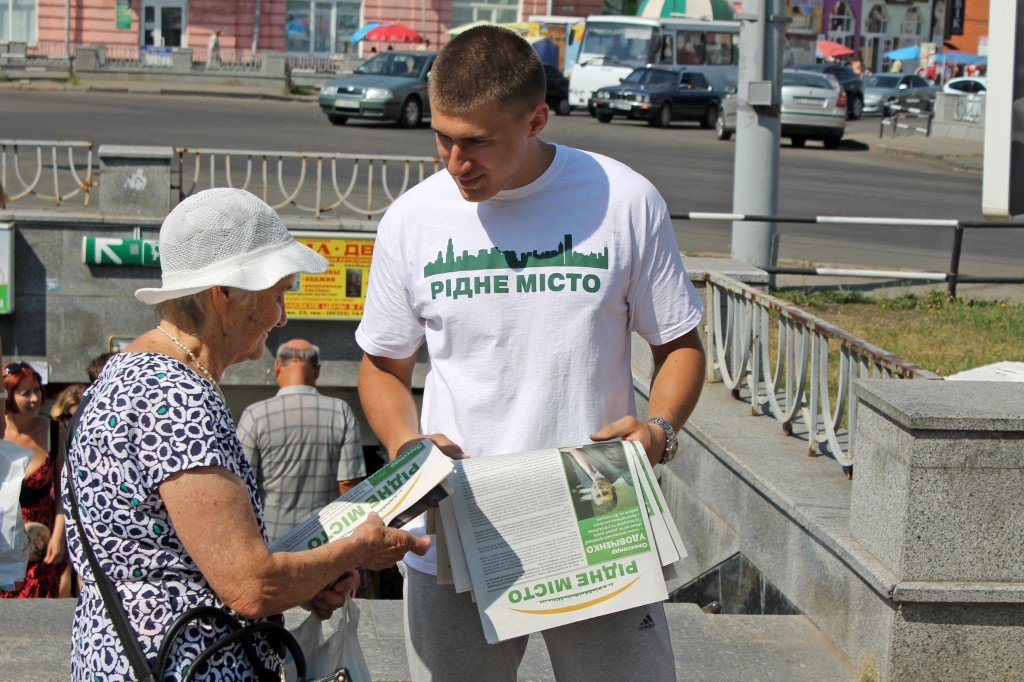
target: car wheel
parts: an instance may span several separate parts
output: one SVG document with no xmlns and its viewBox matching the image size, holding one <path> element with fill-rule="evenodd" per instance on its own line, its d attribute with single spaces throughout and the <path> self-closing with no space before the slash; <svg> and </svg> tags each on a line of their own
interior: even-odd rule
<svg viewBox="0 0 1024 682">
<path fill-rule="evenodd" d="M 857 120 L 862 117 L 863 107 L 863 98 L 855 97 L 850 99 L 850 105 L 848 111 L 848 118 L 851 120 Z"/>
<path fill-rule="evenodd" d="M 793 147 L 800 148 L 804 147 L 806 143 L 806 137 L 802 136 L 791 136 L 791 144 Z"/>
<path fill-rule="evenodd" d="M 719 110 L 718 113 L 715 126 L 717 140 L 726 141 L 730 140 L 732 136 L 732 132 L 726 128 L 726 122 L 725 115 L 723 110 Z"/>
<path fill-rule="evenodd" d="M 334 125 L 344 125 L 347 121 L 349 117 L 341 115 L 335 114 L 327 114 L 328 121 Z"/>
<path fill-rule="evenodd" d="M 672 120 L 672 112 L 671 105 L 667 102 L 665 102 L 658 111 L 656 122 L 657 127 L 664 128 L 669 128 Z"/>
<path fill-rule="evenodd" d="M 824 138 L 823 143 L 825 148 L 830 150 L 834 150 L 839 149 L 842 139 L 842 135 L 838 136 L 833 136 Z"/>
<path fill-rule="evenodd" d="M 415 128 L 420 126 L 422 119 L 422 108 L 419 100 L 414 97 L 408 97 L 403 104 L 397 122 L 400 127 L 407 128 Z"/>
<path fill-rule="evenodd" d="M 556 107 L 555 112 L 557 115 L 564 116 L 571 114 L 571 107 L 569 102 L 567 98 L 562 98 L 564 99 L 559 100 Z"/>
<path fill-rule="evenodd" d="M 610 123 L 614 115 L 610 114 L 596 113 L 596 117 L 599 122 L 604 123 Z"/>
<path fill-rule="evenodd" d="M 707 109 L 699 122 L 701 128 L 706 129 L 710 129 L 716 126 L 716 124 L 718 117 L 718 107 L 712 103 Z"/>
</svg>

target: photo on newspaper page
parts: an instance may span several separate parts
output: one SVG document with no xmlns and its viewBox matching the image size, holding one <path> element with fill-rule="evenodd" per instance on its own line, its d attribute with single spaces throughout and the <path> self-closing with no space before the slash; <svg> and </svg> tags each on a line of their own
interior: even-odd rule
<svg viewBox="0 0 1024 682">
<path fill-rule="evenodd" d="M 311 549 L 349 535 L 373 512 L 379 514 L 386 525 L 400 527 L 448 495 L 440 484 L 454 471 L 450 460 L 430 440 L 425 439 L 403 452 L 399 456 L 299 525 L 287 534 L 270 545 L 270 551 L 298 551 Z"/>
<path fill-rule="evenodd" d="M 606 443 L 455 462 L 455 471 L 448 481 L 458 533 L 445 531 L 449 548 L 455 535 L 460 536 L 487 642 L 491 643 L 666 599 L 667 595 L 659 554 L 638 485 L 640 474 L 621 443 Z"/>
</svg>

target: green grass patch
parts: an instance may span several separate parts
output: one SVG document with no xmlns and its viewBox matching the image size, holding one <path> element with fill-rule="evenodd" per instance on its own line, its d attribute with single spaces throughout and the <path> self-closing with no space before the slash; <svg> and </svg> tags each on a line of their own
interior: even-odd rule
<svg viewBox="0 0 1024 682">
<path fill-rule="evenodd" d="M 297 95 L 302 96 L 318 94 L 321 88 L 314 86 L 290 84 L 282 87 L 283 94 L 290 95 Z"/>
<path fill-rule="evenodd" d="M 1024 361 L 1024 301 L 1001 301 L 949 298 L 941 291 L 923 295 L 903 294 L 891 297 L 871 298 L 861 293 L 839 289 L 834 291 L 779 290 L 772 293 L 807 311 L 906 360 L 944 376 L 1000 361 Z"/>
</svg>

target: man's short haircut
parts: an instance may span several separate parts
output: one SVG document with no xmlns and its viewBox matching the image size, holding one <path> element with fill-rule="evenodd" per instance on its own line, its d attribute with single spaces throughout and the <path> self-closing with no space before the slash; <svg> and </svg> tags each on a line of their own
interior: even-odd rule
<svg viewBox="0 0 1024 682">
<path fill-rule="evenodd" d="M 320 368 L 320 351 L 318 347 L 312 344 L 308 347 L 304 348 L 299 348 L 286 344 L 280 346 L 277 352 L 276 357 L 277 361 L 282 365 L 292 361 L 299 361 L 305 363 L 314 369 Z"/>
<path fill-rule="evenodd" d="M 537 53 L 529 43 L 515 32 L 498 26 L 484 25 L 467 30 L 458 35 L 442 48 L 431 69 L 429 91 L 432 108 L 454 115 L 464 114 L 494 103 L 528 111 L 545 100 L 546 83 L 543 65 Z"/>
</svg>

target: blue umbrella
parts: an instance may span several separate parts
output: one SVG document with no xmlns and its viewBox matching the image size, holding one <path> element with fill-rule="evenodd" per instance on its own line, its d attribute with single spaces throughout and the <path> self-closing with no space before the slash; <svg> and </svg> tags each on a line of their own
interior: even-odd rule
<svg viewBox="0 0 1024 682">
<path fill-rule="evenodd" d="M 896 49 L 884 53 L 884 56 L 892 60 L 916 60 L 920 58 L 920 46 L 918 45 L 910 46 Z"/>
<path fill-rule="evenodd" d="M 350 37 L 350 43 L 357 43 L 363 40 L 370 31 L 380 26 L 390 25 L 388 22 L 370 22 L 353 32 Z"/>
<path fill-rule="evenodd" d="M 951 63 L 963 65 L 969 65 L 974 64 L 987 63 L 987 57 L 970 53 L 958 52 L 947 52 L 942 54 L 936 55 L 936 62 L 943 63 Z"/>
</svg>

